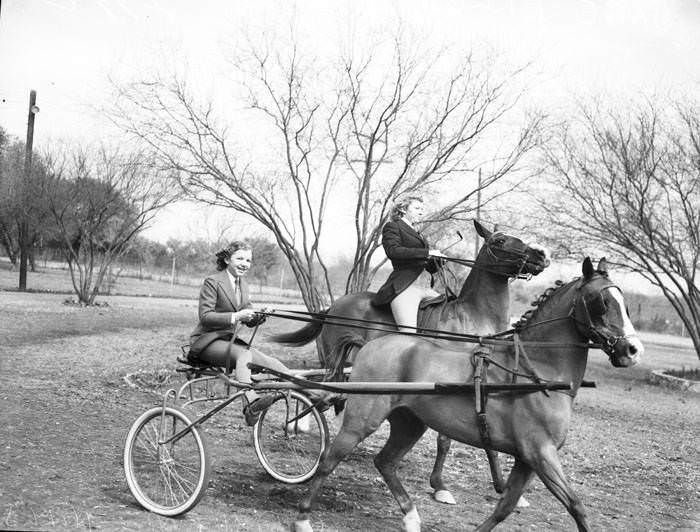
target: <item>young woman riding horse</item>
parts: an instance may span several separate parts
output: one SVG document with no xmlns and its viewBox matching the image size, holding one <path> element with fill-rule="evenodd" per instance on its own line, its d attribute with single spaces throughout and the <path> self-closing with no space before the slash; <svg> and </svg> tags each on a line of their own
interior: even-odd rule
<svg viewBox="0 0 700 532">
<path fill-rule="evenodd" d="M 474 221 L 475 230 L 485 240 L 456 299 L 426 308 L 419 316 L 419 323 L 421 327 L 481 335 L 492 334 L 509 328 L 510 304 L 509 282 L 513 277 L 537 275 L 549 265 L 549 259 L 544 249 L 534 244 L 526 244 L 520 239 L 502 232 L 491 232 L 478 221 Z M 325 314 L 333 317 L 348 318 L 349 325 L 324 324 L 322 320 L 312 322 L 298 331 L 274 336 L 273 341 L 294 345 L 303 345 L 318 337 L 319 358 L 325 367 L 340 372 L 344 365 L 352 363 L 361 345 L 374 338 L 387 334 L 387 331 L 358 328 L 352 320 L 361 320 L 390 323 L 394 320 L 388 305 L 378 307 L 370 303 L 375 300 L 374 292 L 360 292 L 346 295 L 335 301 Z M 450 447 L 450 439 L 439 436 L 435 464 L 430 476 L 430 483 L 437 501 L 454 504 L 454 498 L 445 485 L 442 476 L 445 459 Z M 488 457 L 495 475 L 498 470 L 494 453 L 490 453 Z"/>
<path fill-rule="evenodd" d="M 426 241 L 415 226 L 423 217 L 423 200 L 417 196 L 409 196 L 396 202 L 391 215 L 391 220 L 384 225 L 382 233 L 382 244 L 387 257 L 391 260 L 393 270 L 384 284 L 377 292 L 372 302 L 376 306 L 390 305 L 394 320 L 400 330 L 406 332 L 416 332 L 417 314 L 421 299 L 435 297 L 440 295 L 431 288 L 431 275 L 437 271 L 437 263 L 429 258 L 445 257 L 441 251 L 434 249 L 430 250 Z"/>
<path fill-rule="evenodd" d="M 520 326 L 520 352 L 511 344 L 499 346 L 495 339 L 491 353 L 484 354 L 482 345 L 473 350 L 474 364 L 465 363 L 467 344 L 455 348 L 455 342 L 437 341 L 413 335 L 388 335 L 368 342 L 357 355 L 350 382 L 472 382 L 480 360 L 488 368 L 483 376 L 491 383 L 510 383 L 514 378 L 536 382 L 551 381 L 571 383 L 571 392 L 500 393 L 489 396 L 485 415 L 491 448 L 512 455 L 515 459 L 504 493 L 493 512 L 476 530 L 489 531 L 512 512 L 518 499 L 535 473 L 572 515 L 580 532 L 589 530 L 584 508 L 565 478 L 557 451 L 564 443 L 571 419 L 573 401 L 585 373 L 589 340 L 598 343 L 615 367 L 627 367 L 636 363 L 643 353 L 643 347 L 629 319 L 621 292 L 608 278 L 604 260 L 595 271 L 590 259 L 583 262 L 583 276 L 555 289 Z M 308 495 L 301 503 L 299 516 L 294 528 L 296 532 L 311 532 L 310 511 L 324 481 L 342 459 L 386 420 L 390 421 L 390 437 L 375 459 L 375 463 L 404 514 L 404 528 L 411 532 L 420 531 L 420 519 L 414 504 L 397 476 L 398 463 L 429 427 L 459 441 L 478 447 L 485 447 L 483 432 L 479 429 L 476 388 L 472 395 L 352 395 L 348 398 L 342 428 L 323 458 Z M 509 369 L 517 365 L 516 352 L 520 353 L 518 372 Z"/>
<path fill-rule="evenodd" d="M 440 305 L 431 306 L 419 312 L 418 320 L 421 327 L 479 334 L 487 334 L 503 330 L 508 327 L 510 316 L 509 280 L 519 276 L 527 277 L 539 275 L 551 262 L 544 248 L 535 244 L 527 244 L 517 237 L 499 231 L 493 232 L 475 220 L 474 227 L 484 242 L 456 299 Z M 279 343 L 297 346 L 305 345 L 318 338 L 319 358 L 325 368 L 335 368 L 344 362 L 351 364 L 354 358 L 355 339 L 364 341 L 387 334 L 386 330 L 357 328 L 356 323 L 367 322 L 394 323 L 393 316 L 388 305 L 377 306 L 372 303 L 377 299 L 374 292 L 365 291 L 347 294 L 339 298 L 315 320 L 299 330 L 272 336 L 271 340 Z M 348 325 L 339 325 L 337 320 L 332 324 L 324 324 L 325 315 L 348 321 Z"/>
</svg>

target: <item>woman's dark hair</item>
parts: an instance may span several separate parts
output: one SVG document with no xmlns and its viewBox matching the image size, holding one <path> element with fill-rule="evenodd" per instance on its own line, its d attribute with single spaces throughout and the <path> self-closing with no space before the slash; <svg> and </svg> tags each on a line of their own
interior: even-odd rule
<svg viewBox="0 0 700 532">
<path fill-rule="evenodd" d="M 390 218 L 392 221 L 396 221 L 403 217 L 409 205 L 414 202 L 423 202 L 422 197 L 415 195 L 401 197 L 396 199 L 392 207 Z"/>
<path fill-rule="evenodd" d="M 217 270 L 221 271 L 225 270 L 227 266 L 227 262 L 236 251 L 241 250 L 251 250 L 252 252 L 252 247 L 248 243 L 241 241 L 233 241 L 226 247 L 222 249 L 215 254 L 217 266 Z"/>
</svg>

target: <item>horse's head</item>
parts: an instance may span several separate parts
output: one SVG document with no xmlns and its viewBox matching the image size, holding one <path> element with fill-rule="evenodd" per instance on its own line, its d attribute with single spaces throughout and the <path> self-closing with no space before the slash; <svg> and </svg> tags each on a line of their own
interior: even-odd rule
<svg viewBox="0 0 700 532">
<path fill-rule="evenodd" d="M 583 263 L 583 276 L 579 283 L 572 313 L 580 332 L 587 338 L 601 345 L 615 367 L 627 367 L 636 364 L 644 352 L 644 348 L 631 322 L 621 290 L 608 278 L 606 259 L 602 258 L 596 269 L 588 256 Z"/>
<path fill-rule="evenodd" d="M 486 240 L 477 259 L 478 266 L 485 270 L 500 274 L 507 277 L 518 277 L 527 278 L 540 273 L 550 264 L 549 255 L 544 248 L 536 244 L 527 244 L 520 239 L 500 231 L 490 231 L 477 221 L 473 220 L 477 233 Z"/>
</svg>

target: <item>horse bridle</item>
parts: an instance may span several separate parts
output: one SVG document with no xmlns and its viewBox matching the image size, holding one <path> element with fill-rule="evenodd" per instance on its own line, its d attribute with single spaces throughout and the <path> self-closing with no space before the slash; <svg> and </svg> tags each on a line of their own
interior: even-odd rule
<svg viewBox="0 0 700 532">
<path fill-rule="evenodd" d="M 505 263 L 504 266 L 516 264 L 518 268 L 514 275 L 508 275 L 508 277 L 512 277 L 515 279 L 522 279 L 529 280 L 532 278 L 532 274 L 522 273 L 527 263 L 527 253 L 523 251 L 516 251 L 500 247 L 496 248 L 501 252 L 516 257 L 511 260 L 498 257 L 494 252 L 492 248 L 492 242 L 495 237 L 503 235 L 507 237 L 508 235 L 502 232 L 494 232 L 486 242 L 486 248 L 487 252 L 491 258 L 497 261 Z"/>
<path fill-rule="evenodd" d="M 500 252 L 514 257 L 513 259 L 503 258 L 496 255 L 493 250 L 494 246 L 493 241 L 494 237 L 502 235 L 509 236 L 505 233 L 501 232 L 496 232 L 491 235 L 485 244 L 486 250 L 489 256 L 494 260 L 503 263 L 503 266 L 517 265 L 517 272 L 513 274 L 505 274 L 499 270 L 479 265 L 473 260 L 448 257 L 438 259 L 445 260 L 473 268 L 480 269 L 492 273 L 509 277 L 509 278 L 518 279 L 530 280 L 533 275 L 529 273 L 524 273 L 523 271 L 527 264 L 527 253 L 523 251 L 516 251 L 500 247 L 496 248 Z"/>
<path fill-rule="evenodd" d="M 582 281 L 576 289 L 579 293 L 573 302 L 569 315 L 572 320 L 585 329 L 587 338 L 600 346 L 603 351 L 610 357 L 614 354 L 614 347 L 622 340 L 626 340 L 638 336 L 637 334 L 614 335 L 601 332 L 594 324 L 589 302 L 581 290 L 588 282 Z M 607 282 L 602 286 L 596 295 L 596 305 L 598 300 L 602 300 L 603 291 L 613 288 L 621 291 L 617 285 L 606 279 Z M 576 318 L 576 306 L 580 302 L 584 315 L 583 320 Z"/>
</svg>

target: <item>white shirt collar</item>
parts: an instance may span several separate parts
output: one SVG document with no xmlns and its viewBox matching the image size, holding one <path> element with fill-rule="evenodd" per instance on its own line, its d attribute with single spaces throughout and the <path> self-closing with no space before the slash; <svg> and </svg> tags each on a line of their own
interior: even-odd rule
<svg viewBox="0 0 700 532">
<path fill-rule="evenodd" d="M 228 269 L 227 267 L 226 271 L 228 275 L 232 288 L 235 290 L 236 287 L 237 277 L 232 274 Z"/>
</svg>

